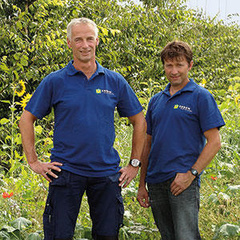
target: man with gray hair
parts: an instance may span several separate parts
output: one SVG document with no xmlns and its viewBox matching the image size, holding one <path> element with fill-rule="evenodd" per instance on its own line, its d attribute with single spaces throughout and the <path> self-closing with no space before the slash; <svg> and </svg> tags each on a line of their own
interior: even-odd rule
<svg viewBox="0 0 240 240">
<path fill-rule="evenodd" d="M 72 19 L 67 28 L 67 43 L 73 54 L 73 60 L 64 68 L 54 72 L 45 77 L 36 90 L 22 114 L 19 124 L 22 136 L 22 141 L 27 160 L 32 170 L 41 175 L 49 181 L 49 191 L 43 218 L 45 240 L 69 240 L 73 238 L 77 218 L 83 195 L 86 191 L 92 222 L 92 235 L 94 240 L 117 240 L 120 226 L 122 225 L 124 209 L 121 193 L 121 187 L 126 187 L 137 174 L 141 163 L 140 158 L 144 142 L 146 124 L 142 111 L 142 107 L 133 91 L 125 79 L 118 73 L 109 70 L 101 66 L 95 59 L 95 52 L 99 42 L 97 25 L 91 20 L 86 18 Z M 34 145 L 34 122 L 50 113 L 53 107 L 55 122 L 54 127 L 53 148 L 51 152 L 51 162 L 43 162 L 38 160 Z M 113 146 L 115 138 L 114 117 L 116 107 L 121 117 L 128 117 L 133 126 L 132 149 L 129 163 L 126 167 L 120 168 L 120 158 Z"/>
</svg>

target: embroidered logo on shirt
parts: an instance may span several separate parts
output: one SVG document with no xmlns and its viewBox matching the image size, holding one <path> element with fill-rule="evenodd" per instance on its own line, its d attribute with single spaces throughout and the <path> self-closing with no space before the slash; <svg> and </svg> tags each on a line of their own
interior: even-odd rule
<svg viewBox="0 0 240 240">
<path fill-rule="evenodd" d="M 175 106 L 174 104 L 174 109 L 180 109 L 185 111 L 192 112 L 191 108 L 189 107 L 188 107 L 181 105 L 176 104 Z"/>
<path fill-rule="evenodd" d="M 99 94 L 104 93 L 102 94 L 114 95 L 114 94 L 111 90 L 101 89 L 96 89 L 96 93 Z"/>
<path fill-rule="evenodd" d="M 101 94 L 101 89 L 96 89 L 96 93 L 99 94 Z"/>
</svg>

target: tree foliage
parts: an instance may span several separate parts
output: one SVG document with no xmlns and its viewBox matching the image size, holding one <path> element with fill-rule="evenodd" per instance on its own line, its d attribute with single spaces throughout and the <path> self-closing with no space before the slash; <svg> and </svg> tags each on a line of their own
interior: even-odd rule
<svg viewBox="0 0 240 240">
<path fill-rule="evenodd" d="M 17 83 L 21 80 L 25 82 L 29 93 L 32 93 L 44 76 L 53 71 L 65 66 L 72 57 L 66 43 L 66 25 L 72 18 L 85 16 L 92 19 L 99 25 L 101 42 L 97 51 L 98 61 L 105 66 L 123 74 L 137 92 L 140 88 L 138 83 L 147 82 L 151 79 L 164 85 L 163 70 L 159 56 L 162 47 L 168 42 L 175 39 L 186 41 L 193 47 L 195 66 L 191 74 L 198 83 L 205 78 L 210 88 L 217 89 L 227 87 L 227 79 L 239 75 L 239 26 L 235 24 L 226 25 L 223 21 L 218 21 L 205 16 L 200 12 L 188 9 L 184 4 L 184 0 L 175 1 L 171 0 L 160 1 L 156 0 L 145 0 L 137 6 L 131 1 L 120 1 L 114 0 L 104 1 L 48 0 L 29 0 L 25 1 L 13 0 L 0 0 L 0 7 L 1 16 L 0 51 L 1 61 L 0 68 L 1 78 L 0 93 L 2 99 L 10 99 L 12 94 L 11 83 Z M 8 114 L 8 109 L 3 105 L 1 114 Z"/>
<path fill-rule="evenodd" d="M 33 222 L 38 222 L 36 229 L 40 228 L 37 214 L 43 208 L 46 184 L 41 177 L 31 172 L 28 168 L 21 147 L 21 139 L 18 127 L 18 121 L 23 108 L 33 92 L 44 77 L 48 74 L 65 66 L 72 59 L 71 52 L 67 47 L 66 34 L 67 23 L 73 18 L 88 17 L 95 21 L 99 28 L 100 43 L 97 49 L 97 59 L 103 66 L 119 72 L 124 76 L 137 94 L 145 110 L 152 95 L 164 88 L 167 82 L 160 59 L 160 53 L 162 49 L 168 42 L 176 39 L 188 42 L 192 47 L 194 55 L 194 66 L 190 73 L 194 80 L 211 91 L 219 104 L 220 109 L 227 124 L 222 132 L 223 146 L 217 161 L 213 161 L 206 172 L 205 185 L 207 187 L 203 197 L 203 210 L 208 211 L 211 202 L 213 211 L 201 219 L 203 228 L 212 229 L 211 219 L 214 218 L 215 236 L 219 237 L 223 234 L 231 234 L 239 231 L 239 227 L 233 228 L 231 224 L 238 224 L 239 218 L 236 213 L 239 205 L 233 202 L 239 203 L 239 193 L 233 189 L 239 189 L 239 179 L 239 167 L 240 159 L 239 140 L 240 78 L 239 57 L 240 53 L 239 40 L 240 32 L 239 25 L 233 22 L 227 24 L 214 18 L 207 17 L 203 12 L 186 8 L 185 0 L 142 0 L 139 5 L 130 0 L 81 0 L 0 0 L 0 110 L 0 188 L 7 192 L 7 186 L 12 186 L 14 190 L 13 199 L 17 195 L 19 201 L 13 202 L 0 199 L 2 208 L 0 218 L 0 223 L 7 219 L 11 221 L 22 216 L 33 218 Z M 124 195 L 129 215 L 125 220 L 127 225 L 121 229 L 121 239 L 134 239 L 141 235 L 141 239 L 151 239 L 150 235 L 158 238 L 150 212 L 141 210 L 134 205 L 132 200 L 136 194 L 137 183 L 133 182 Z M 35 125 L 37 151 L 40 159 L 48 160 L 52 146 L 53 123 L 51 114 Z M 122 160 L 127 162 L 131 146 L 131 135 L 125 120 L 116 119 L 115 125 L 117 132 L 115 144 Z M 82 224 L 76 234 L 85 232 L 82 237 L 90 236 L 90 230 L 87 226 L 89 217 L 84 209 L 84 218 L 79 220 Z M 7 228 L 0 231 L 0 235 L 8 235 L 20 230 Z M 31 239 L 38 239 L 38 233 L 33 233 Z M 7 176 L 3 182 L 1 172 Z M 217 183 L 217 179 L 221 179 L 222 183 Z M 227 220 L 231 225 L 226 225 Z M 233 211 L 229 211 L 230 206 Z"/>
</svg>

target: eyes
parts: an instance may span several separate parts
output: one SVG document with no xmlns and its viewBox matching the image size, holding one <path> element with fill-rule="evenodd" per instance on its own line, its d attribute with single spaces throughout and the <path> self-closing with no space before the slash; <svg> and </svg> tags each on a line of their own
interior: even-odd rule
<svg viewBox="0 0 240 240">
<path fill-rule="evenodd" d="M 169 69 L 174 67 L 181 68 L 185 67 L 186 65 L 182 63 L 173 64 L 169 64 L 167 63 L 163 65 L 165 66 L 164 67 Z"/>
<path fill-rule="evenodd" d="M 185 66 L 185 65 L 181 63 L 176 63 L 178 64 L 165 64 L 165 67 L 173 67 L 174 66 L 181 67 Z"/>
<path fill-rule="evenodd" d="M 85 41 L 91 43 L 95 41 L 95 38 L 93 37 L 87 37 L 86 39 L 80 38 L 82 37 L 78 37 L 74 39 L 74 42 L 77 43 L 81 43 Z"/>
</svg>

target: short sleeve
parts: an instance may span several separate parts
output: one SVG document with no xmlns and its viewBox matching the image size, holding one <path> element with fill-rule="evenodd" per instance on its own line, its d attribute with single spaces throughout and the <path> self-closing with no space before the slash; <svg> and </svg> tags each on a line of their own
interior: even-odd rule
<svg viewBox="0 0 240 240">
<path fill-rule="evenodd" d="M 147 111 L 146 115 L 147 129 L 147 134 L 152 135 L 152 114 L 151 116 L 152 108 L 151 110 L 152 106 L 153 98 L 151 98 L 151 100 L 149 102 Z"/>
<path fill-rule="evenodd" d="M 36 90 L 33 94 L 25 109 L 30 112 L 39 119 L 41 119 L 45 116 L 47 115 L 51 112 L 52 104 L 52 94 L 53 96 L 52 89 L 53 89 L 52 86 L 51 82 L 48 76 L 46 78 L 42 80 L 42 81 L 39 85 Z"/>
<path fill-rule="evenodd" d="M 143 110 L 143 108 L 140 103 L 136 95 L 130 86 L 124 78 L 120 75 L 119 89 L 119 95 L 117 107 L 118 112 L 121 117 L 128 117 L 133 116 L 137 114 Z"/>
<path fill-rule="evenodd" d="M 201 91 L 199 97 L 198 106 L 200 125 L 203 132 L 204 132 L 210 129 L 215 128 L 219 128 L 225 125 L 225 123 L 223 119 L 219 109 L 216 102 L 211 93 L 206 90 L 205 91 Z"/>
</svg>

